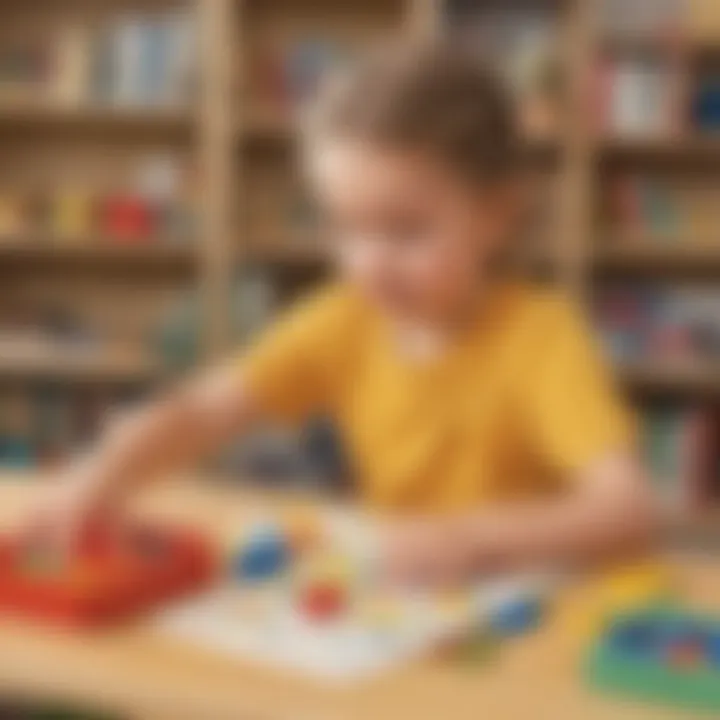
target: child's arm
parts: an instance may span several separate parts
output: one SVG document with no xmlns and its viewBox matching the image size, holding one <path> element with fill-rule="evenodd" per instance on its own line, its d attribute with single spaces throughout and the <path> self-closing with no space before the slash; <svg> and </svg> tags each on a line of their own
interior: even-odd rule
<svg viewBox="0 0 720 720">
<path fill-rule="evenodd" d="M 40 520 L 57 540 L 65 542 L 73 538 L 78 528 L 88 516 L 101 509 L 113 508 L 141 485 L 165 473 L 196 463 L 244 428 L 256 413 L 256 405 L 237 368 L 230 367 L 221 369 L 182 388 L 171 395 L 111 423 L 97 447 L 89 454 L 71 465 L 55 485 L 50 495 L 44 498 Z"/>
<path fill-rule="evenodd" d="M 578 473 L 574 491 L 560 498 L 507 504 L 443 520 L 435 519 L 408 521 L 389 527 L 386 552 L 391 572 L 400 577 L 438 582 L 452 582 L 479 571 L 521 567 L 527 565 L 565 565 L 618 553 L 631 553 L 643 548 L 653 537 L 657 522 L 654 504 L 641 467 L 628 454 L 618 453 L 596 461 Z"/>
<path fill-rule="evenodd" d="M 348 315 L 349 302 L 343 290 L 330 287 L 298 304 L 263 335 L 243 357 L 233 359 L 224 367 L 189 384 L 178 392 L 123 419 L 110 428 L 96 449 L 80 462 L 73 465 L 55 485 L 56 491 L 42 503 L 51 527 L 72 538 L 78 524 L 94 510 L 114 507 L 127 495 L 159 475 L 192 465 L 247 428 L 258 414 L 285 424 L 297 424 L 324 405 L 336 390 L 335 369 L 354 336 L 356 326 Z"/>
</svg>

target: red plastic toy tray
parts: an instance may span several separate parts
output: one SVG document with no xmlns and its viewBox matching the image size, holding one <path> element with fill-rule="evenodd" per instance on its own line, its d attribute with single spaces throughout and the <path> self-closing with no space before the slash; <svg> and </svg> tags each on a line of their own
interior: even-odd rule
<svg viewBox="0 0 720 720">
<path fill-rule="evenodd" d="M 204 586 L 214 575 L 216 563 L 211 547 L 202 537 L 186 529 L 138 525 L 111 532 L 96 530 L 85 537 L 71 557 L 59 561 L 16 538 L 0 538 L 0 612 L 34 618 L 72 626 L 97 626 L 119 621 L 149 610 L 160 603 L 171 600 Z"/>
</svg>

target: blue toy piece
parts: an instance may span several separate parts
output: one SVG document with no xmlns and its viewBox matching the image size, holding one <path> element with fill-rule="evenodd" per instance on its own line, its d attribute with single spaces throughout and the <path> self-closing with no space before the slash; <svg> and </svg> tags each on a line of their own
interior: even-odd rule
<svg viewBox="0 0 720 720">
<path fill-rule="evenodd" d="M 656 624 L 646 621 L 634 619 L 630 621 L 619 623 L 611 630 L 608 641 L 617 652 L 622 653 L 630 657 L 641 658 L 652 658 L 661 656 L 664 645 L 662 634 Z"/>
<path fill-rule="evenodd" d="M 233 574 L 240 580 L 249 581 L 262 581 L 275 576 L 280 573 L 286 568 L 290 555 L 287 541 L 282 532 L 273 526 L 263 525 L 251 529 L 248 533 L 241 546 L 235 553 L 231 561 Z"/>
<path fill-rule="evenodd" d="M 491 631 L 498 635 L 507 636 L 522 634 L 536 628 L 543 614 L 543 605 L 540 599 L 534 596 L 525 597 L 512 599 L 500 604 L 492 610 L 489 616 L 489 626 Z"/>
</svg>

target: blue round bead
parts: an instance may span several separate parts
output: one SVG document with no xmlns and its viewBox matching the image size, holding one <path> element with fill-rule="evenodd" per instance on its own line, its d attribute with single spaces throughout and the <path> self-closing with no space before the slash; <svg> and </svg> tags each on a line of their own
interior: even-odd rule
<svg viewBox="0 0 720 720">
<path fill-rule="evenodd" d="M 233 557 L 233 572 L 239 579 L 254 581 L 267 579 L 283 571 L 287 564 L 289 557 L 287 545 L 283 538 L 278 535 L 264 533 L 249 537 L 245 545 Z"/>
<path fill-rule="evenodd" d="M 536 627 L 542 617 L 542 603 L 536 597 L 529 597 L 509 601 L 500 605 L 490 614 L 489 623 L 491 630 L 500 635 L 512 635 L 524 633 Z"/>
</svg>

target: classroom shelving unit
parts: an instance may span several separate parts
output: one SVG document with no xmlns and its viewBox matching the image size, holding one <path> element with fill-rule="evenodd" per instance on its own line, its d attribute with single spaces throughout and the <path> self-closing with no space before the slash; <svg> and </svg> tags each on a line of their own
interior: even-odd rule
<svg viewBox="0 0 720 720">
<path fill-rule="evenodd" d="M 295 231 L 270 220 L 284 217 L 282 204 L 293 191 L 292 155 L 295 126 L 291 111 L 265 105 L 255 94 L 255 78 L 263 42 L 284 43 L 298 37 L 330 37 L 357 47 L 385 36 L 432 37 L 452 30 L 447 19 L 447 0 L 112 0 L 38 0 L 32 4 L 0 0 L 0 25 L 17 22 L 21 28 L 36 16 L 46 21 L 73 13 L 81 17 L 181 5 L 195 10 L 199 37 L 199 91 L 197 103 L 185 110 L 134 110 L 0 105 L 0 178 L 5 149 L 21 147 L 33 163 L 42 165 L 46 145 L 56 157 L 63 144 L 70 157 L 86 143 L 118 153 L 147 147 L 170 146 L 193 157 L 201 171 L 201 217 L 194 245 L 107 249 L 102 243 L 60 250 L 36 237 L 0 244 L 0 304 L 4 286 L 20 283 L 41 286 L 52 273 L 74 289 L 86 276 L 122 278 L 121 298 L 130 297 L 128 312 L 144 312 L 153 299 L 140 291 L 162 283 L 180 283 L 197 290 L 201 299 L 204 356 L 219 357 L 233 348 L 229 300 L 237 268 L 249 264 L 259 267 L 284 298 L 321 277 L 326 270 L 311 231 Z M 557 16 L 557 46 L 563 80 L 562 98 L 552 135 L 526 138 L 530 162 L 552 176 L 554 185 L 552 228 L 543 233 L 546 244 L 535 253 L 542 258 L 543 273 L 584 301 L 604 277 L 658 274 L 671 279 L 699 271 L 716 284 L 720 279 L 720 246 L 699 248 L 679 242 L 668 249 L 639 238 L 620 247 L 597 229 L 596 214 L 603 174 L 607 165 L 682 167 L 720 162 L 720 139 L 686 134 L 662 137 L 604 137 L 596 131 L 592 107 L 593 74 L 598 53 L 669 49 L 690 68 L 697 60 L 720 52 L 720 20 L 690 30 L 680 41 L 640 33 L 614 37 L 602 34 L 598 0 L 506 0 L 475 0 L 476 7 L 548 5 Z M 619 375 L 633 391 L 697 396 L 720 395 L 720 366 L 666 367 L 659 361 L 618 368 Z M 83 371 L 117 380 L 157 374 L 153 360 L 137 361 L 142 352 L 136 348 L 133 362 L 112 364 L 101 358 Z M 71 383 L 74 377 L 61 357 L 49 362 L 0 360 L 0 375 L 22 374 L 28 368 Z M 706 0 L 696 0 L 712 19 L 719 15 Z"/>
</svg>

